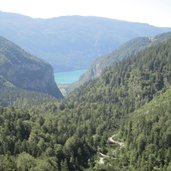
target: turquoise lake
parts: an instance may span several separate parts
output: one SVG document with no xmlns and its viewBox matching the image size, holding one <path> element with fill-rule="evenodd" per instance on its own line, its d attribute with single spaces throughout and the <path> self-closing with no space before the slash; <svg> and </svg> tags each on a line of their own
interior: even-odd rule
<svg viewBox="0 0 171 171">
<path fill-rule="evenodd" d="M 57 84 L 70 84 L 74 82 L 79 80 L 80 76 L 86 72 L 86 69 L 82 69 L 80 70 L 70 71 L 66 72 L 62 72 L 54 73 L 55 81 Z"/>
</svg>

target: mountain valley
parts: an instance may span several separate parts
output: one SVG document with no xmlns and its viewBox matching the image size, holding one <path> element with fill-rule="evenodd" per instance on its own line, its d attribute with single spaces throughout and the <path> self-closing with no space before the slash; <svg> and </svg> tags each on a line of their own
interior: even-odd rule
<svg viewBox="0 0 171 171">
<path fill-rule="evenodd" d="M 68 97 L 62 100 L 57 100 L 46 97 L 28 93 L 24 98 L 28 95 L 30 100 L 22 99 L 5 107 L 5 105 L 0 107 L 0 170 L 30 170 L 41 171 L 46 170 L 57 171 L 55 170 L 66 171 L 80 170 L 89 171 L 122 171 L 126 170 L 133 171 L 137 170 L 144 171 L 158 170 L 169 171 L 171 167 L 171 113 L 170 106 L 171 92 L 170 88 L 171 84 L 171 40 L 170 33 L 155 36 L 155 40 L 150 46 L 151 40 L 147 38 L 142 38 L 134 39 L 130 51 L 128 47 L 125 53 L 131 56 L 127 58 L 124 54 L 116 63 L 115 61 L 107 68 L 95 79 L 90 80 L 74 90 Z M 2 89 L 4 87 L 21 89 L 33 91 L 34 78 L 38 80 L 47 74 L 52 72 L 52 68 L 45 62 L 28 54 L 17 46 L 5 39 L 1 37 L 0 58 L 1 69 L 0 84 Z M 39 83 L 34 86 L 34 91 L 40 95 L 40 91 L 54 95 L 44 87 L 39 89 L 37 85 L 41 86 L 46 84 Z M 132 46 L 137 40 L 141 40 L 140 45 L 136 43 L 137 47 Z M 10 91 L 6 91 L 5 95 L 11 96 Z M 52 74 L 49 74 L 54 85 Z M 27 75 L 30 71 L 32 73 L 31 77 Z M 26 79 L 27 83 L 23 82 L 22 78 Z M 4 95 L 1 91 L 0 95 Z M 28 67 L 31 65 L 35 67 Z"/>
<path fill-rule="evenodd" d="M 99 17 L 67 16 L 45 19 L 27 17 L 19 14 L 0 12 L 0 138 L 0 171 L 171 171 L 171 32 L 170 28 L 155 27 L 148 24 L 130 22 Z M 79 74 L 85 72 L 78 81 L 73 83 L 73 80 L 77 79 L 75 73 Z M 89 68 L 87 71 L 82 69 Z"/>
</svg>

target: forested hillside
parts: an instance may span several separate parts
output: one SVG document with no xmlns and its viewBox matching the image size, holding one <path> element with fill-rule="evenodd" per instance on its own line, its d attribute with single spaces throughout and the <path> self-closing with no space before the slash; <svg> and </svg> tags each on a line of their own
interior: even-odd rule
<svg viewBox="0 0 171 171">
<path fill-rule="evenodd" d="M 127 117 L 126 121 L 121 128 L 120 134 L 127 146 L 128 154 L 125 155 L 128 156 L 128 165 L 132 165 L 136 171 L 139 167 L 143 170 L 163 170 L 161 169 L 170 171 L 171 167 L 171 89 L 169 89 L 160 95 L 155 97 L 153 101 L 131 114 Z M 170 163 L 170 166 L 167 165 Z"/>
<path fill-rule="evenodd" d="M 96 103 L 100 102 L 108 104 L 112 103 L 118 107 L 118 111 L 115 109 L 116 114 L 123 113 L 126 108 L 126 112 L 131 112 L 136 108 L 152 99 L 155 93 L 170 86 L 170 75 L 171 71 L 170 70 L 171 60 L 170 56 L 171 52 L 170 47 L 171 49 L 171 39 L 170 39 L 151 47 L 144 51 L 131 58 L 116 64 L 109 68 L 102 74 L 100 78 L 94 80 L 87 83 L 76 90 L 74 92 L 71 96 L 75 99 L 82 102 L 85 101 L 90 101 L 92 105 L 92 103 Z"/>
<path fill-rule="evenodd" d="M 66 99 L 62 101 L 50 101 L 34 106 L 22 109 L 16 107 L 6 108 L 1 108 L 0 113 L 0 170 L 53 170 L 112 170 L 118 171 L 123 170 L 164 170 L 169 169 L 171 143 L 170 142 L 170 105 L 171 65 L 171 38 L 150 47 L 131 58 L 127 59 L 115 64 L 109 68 L 98 78 L 85 84 L 76 90 Z M 99 158 L 100 153 L 103 153 L 103 159 Z M 113 154 L 109 153 L 113 150 Z"/>
<path fill-rule="evenodd" d="M 115 170 L 124 170 L 135 171 L 139 170 L 146 171 L 158 170 L 163 171 L 171 171 L 171 89 L 169 89 L 165 92 L 163 92 L 158 95 L 149 103 L 145 105 L 139 109 L 125 117 L 120 127 L 120 130 L 112 136 L 115 141 L 106 143 L 106 147 L 103 147 L 103 151 L 105 151 L 104 163 L 100 165 L 96 165 L 96 170 L 104 170 L 108 171 Z"/>
</svg>

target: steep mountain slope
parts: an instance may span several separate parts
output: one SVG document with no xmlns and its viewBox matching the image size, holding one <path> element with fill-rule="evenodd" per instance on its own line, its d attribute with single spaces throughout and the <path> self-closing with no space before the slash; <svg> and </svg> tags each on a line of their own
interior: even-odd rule
<svg viewBox="0 0 171 171">
<path fill-rule="evenodd" d="M 117 139 L 110 145 L 106 144 L 107 151 L 105 156 L 109 156 L 104 158 L 104 163 L 96 166 L 98 170 L 103 169 L 107 171 L 116 170 L 143 170 L 151 171 L 154 170 L 165 170 L 169 171 L 171 167 L 171 104 L 171 90 L 170 88 L 164 92 L 158 94 L 153 100 L 134 112 L 128 115 L 124 120 L 118 132 L 114 134 L 113 138 Z M 115 142 L 122 142 L 122 147 Z"/>
<path fill-rule="evenodd" d="M 120 45 L 129 40 L 136 37 L 143 36 L 152 36 L 160 33 L 169 31 L 171 29 L 165 28 L 160 28 L 151 26 L 147 24 L 134 23 L 122 21 L 103 18 L 95 17 L 68 16 L 49 19 L 34 19 L 24 16 L 16 14 L 6 13 L 0 12 L 0 31 L 1 35 L 11 40 L 19 45 L 23 48 L 35 55 L 44 59 L 50 63 L 56 71 L 72 70 L 77 69 L 83 69 L 88 68 L 93 61 L 98 57 L 111 52 Z"/>
<path fill-rule="evenodd" d="M 57 98 L 61 98 L 62 96 L 54 81 L 53 75 L 53 71 L 50 65 L 39 59 L 29 54 L 19 47 L 13 43 L 2 37 L 0 37 L 0 82 L 1 86 L 0 89 L 5 88 L 18 88 L 33 91 L 39 92 L 46 93 Z"/>
<path fill-rule="evenodd" d="M 104 56 L 101 57 L 96 60 L 95 61 L 87 71 L 80 77 L 78 81 L 73 83 L 73 84 L 67 86 L 66 89 L 67 94 L 71 93 L 74 89 L 84 84 L 85 83 L 98 77 L 103 73 L 106 68 L 112 66 L 113 64 L 128 58 L 133 56 L 135 55 L 142 50 L 148 47 L 151 41 L 149 38 L 145 37 L 139 37 L 141 38 L 136 38 L 132 40 L 129 41 L 113 52 L 111 54 Z"/>
<path fill-rule="evenodd" d="M 132 166 L 134 162 L 135 169 L 138 169 L 140 167 L 145 170 L 150 170 L 148 171 L 155 170 L 161 170 L 163 166 L 166 169 L 167 168 L 170 161 L 171 165 L 171 104 L 171 89 L 169 89 L 165 92 L 154 98 L 149 104 L 147 104 L 129 116 L 126 121 L 124 126 L 121 128 L 121 132 L 122 136 L 126 141 L 128 152 L 128 160 L 132 162 Z"/>
<path fill-rule="evenodd" d="M 108 67 L 124 59 L 126 59 L 137 54 L 139 52 L 147 47 L 150 43 L 150 38 L 144 37 L 136 38 L 126 43 L 112 53 L 106 56 L 100 57 L 102 58 L 97 59 L 85 75 L 81 78 L 84 79 L 84 77 L 87 77 L 87 81 L 90 80 L 91 80 L 101 75 L 104 70 Z"/>
<path fill-rule="evenodd" d="M 69 92 L 73 90 L 74 88 L 79 86 L 88 81 L 100 76 L 104 70 L 108 67 L 109 67 L 115 63 L 116 63 L 124 59 L 126 59 L 137 54 L 139 52 L 149 47 L 166 40 L 170 38 L 171 38 L 171 32 L 167 33 L 161 34 L 151 38 L 145 37 L 136 38 L 126 43 L 112 53 L 106 56 L 104 56 L 98 59 L 94 62 L 90 68 L 86 73 L 82 75 L 78 82 L 75 83 L 71 85 L 68 89 Z"/>
<path fill-rule="evenodd" d="M 171 86 L 171 38 L 160 43 L 154 45 L 139 53 L 132 58 L 122 61 L 108 69 L 98 78 L 85 84 L 74 91 L 70 98 L 70 105 L 77 109 L 79 113 L 79 118 L 88 118 L 87 121 L 90 125 L 90 126 L 94 131 L 93 133 L 95 138 L 98 142 L 98 149 L 107 156 L 104 165 L 95 164 L 95 170 L 139 170 L 145 170 L 149 171 L 157 169 L 159 170 L 166 169 L 171 161 L 170 155 L 171 150 L 170 137 L 170 129 L 169 125 L 170 121 L 166 124 L 166 120 L 170 118 L 170 103 L 168 99 L 170 98 L 170 91 L 168 91 L 169 95 L 165 95 L 156 102 L 157 96 L 153 102 L 155 105 L 149 110 L 150 104 L 144 107 L 146 109 L 140 114 L 148 116 L 145 119 L 139 115 L 136 121 L 136 114 L 140 111 L 134 112 L 133 117 L 128 115 L 153 99 L 156 95 L 161 93 Z M 125 116 L 128 116 L 128 123 L 119 130 L 123 133 L 118 137 L 122 139 L 117 139 L 114 141 L 124 143 L 125 148 L 121 148 L 116 144 L 112 145 L 116 148 L 108 149 L 105 145 L 109 137 L 114 134 L 111 130 L 116 131 L 120 126 Z M 129 130 L 130 119 L 132 123 L 132 135 Z M 153 114 L 159 115 L 153 118 Z M 167 134 L 163 134 L 166 130 Z"/>
<path fill-rule="evenodd" d="M 171 73 L 170 67 L 171 63 L 171 39 L 170 39 L 150 47 L 133 57 L 116 64 L 106 70 L 99 78 L 89 82 L 85 84 L 78 89 L 75 90 L 71 95 L 71 97 L 78 100 L 84 105 L 83 101 L 84 102 L 88 101 L 95 104 L 100 102 L 108 104 L 114 104 L 115 112 L 119 114 L 123 114 L 122 110 L 127 110 L 125 111 L 130 112 L 134 110 L 139 106 L 148 101 L 152 99 L 154 94 L 159 91 L 168 87 L 171 83 L 170 77 Z"/>
</svg>

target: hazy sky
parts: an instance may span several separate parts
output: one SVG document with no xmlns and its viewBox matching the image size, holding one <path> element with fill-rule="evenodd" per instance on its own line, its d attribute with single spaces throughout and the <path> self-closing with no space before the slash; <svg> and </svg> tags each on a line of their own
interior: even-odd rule
<svg viewBox="0 0 171 171">
<path fill-rule="evenodd" d="M 171 0 L 0 0 L 0 11 L 13 12 L 19 13 L 33 17 L 38 18 L 47 18 L 60 16 L 73 15 L 94 16 L 98 16 L 131 21 L 147 23 L 154 25 L 159 26 L 171 27 Z"/>
</svg>

